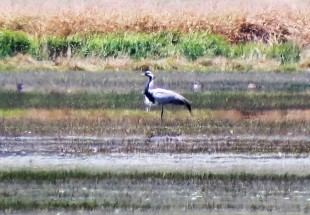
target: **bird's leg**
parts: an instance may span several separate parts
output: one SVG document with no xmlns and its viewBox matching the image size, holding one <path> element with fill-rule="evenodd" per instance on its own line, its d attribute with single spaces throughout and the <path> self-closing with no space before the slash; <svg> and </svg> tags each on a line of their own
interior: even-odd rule
<svg viewBox="0 0 310 215">
<path fill-rule="evenodd" d="M 161 116 L 161 120 L 162 122 L 163 112 L 163 104 L 162 106 Z"/>
</svg>

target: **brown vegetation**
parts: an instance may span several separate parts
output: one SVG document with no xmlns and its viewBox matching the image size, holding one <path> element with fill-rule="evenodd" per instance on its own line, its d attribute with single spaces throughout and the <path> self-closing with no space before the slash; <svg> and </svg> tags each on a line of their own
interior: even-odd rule
<svg viewBox="0 0 310 215">
<path fill-rule="evenodd" d="M 154 59 L 148 58 L 137 61 L 126 56 L 115 58 L 112 57 L 103 59 L 96 57 L 79 58 L 75 57 L 69 58 L 58 58 L 53 61 L 45 61 L 37 60 L 28 55 L 17 54 L 16 56 L 0 59 L 0 70 L 9 71 L 35 71 L 39 70 L 50 71 L 109 71 L 135 71 L 140 70 L 141 66 L 148 65 L 153 69 L 160 71 L 172 71 L 176 70 L 181 71 L 211 71 L 215 70 L 220 71 L 248 71 L 252 70 L 259 71 L 278 71 L 279 69 L 280 63 L 275 60 L 269 59 L 229 59 L 222 57 L 206 58 L 201 58 L 196 61 L 191 61 L 183 57 L 171 57 L 160 59 Z M 307 70 L 310 66 L 309 62 L 302 62 L 298 69 L 302 71 Z"/>
<path fill-rule="evenodd" d="M 230 110 L 226 111 L 222 110 L 213 111 L 207 110 L 194 110 L 192 117 L 184 110 L 166 110 L 165 115 L 164 122 L 161 122 L 159 109 L 147 113 L 141 110 L 83 110 L 61 109 L 52 109 L 48 110 L 40 109 L 29 109 L 27 110 L 10 110 L 1 112 L 2 118 L 0 125 L 0 131 L 2 136 L 21 135 L 51 135 L 55 136 L 78 135 L 93 135 L 97 136 L 108 135 L 144 135 L 148 136 L 165 135 L 194 135 L 198 134 L 205 135 L 241 135 L 246 134 L 267 135 L 305 135 L 309 134 L 310 110 L 277 110 L 257 112 L 242 112 L 234 110 Z"/>
<path fill-rule="evenodd" d="M 44 2 L 37 0 L 26 0 L 21 3 L 16 3 L 12 1 L 5 0 L 0 2 L 0 28 L 24 31 L 36 37 L 44 35 L 54 35 L 66 37 L 78 33 L 102 33 L 120 31 L 151 32 L 165 30 L 176 30 L 185 32 L 196 31 L 208 31 L 213 33 L 225 35 L 232 43 L 253 41 L 257 42 L 272 43 L 277 43 L 289 40 L 292 40 L 303 45 L 309 45 L 310 37 L 310 28 L 308 24 L 310 20 L 309 9 L 310 11 L 310 4 L 307 0 L 289 1 L 284 0 L 260 1 L 247 1 L 243 0 L 233 1 L 227 1 L 223 0 L 217 1 L 212 0 L 206 1 L 200 0 L 194 1 L 166 1 L 162 0 L 150 1 L 135 0 L 137 1 L 119 0 L 117 2 L 109 0 L 98 0 L 86 1 L 82 0 L 64 1 L 48 1 Z"/>
</svg>

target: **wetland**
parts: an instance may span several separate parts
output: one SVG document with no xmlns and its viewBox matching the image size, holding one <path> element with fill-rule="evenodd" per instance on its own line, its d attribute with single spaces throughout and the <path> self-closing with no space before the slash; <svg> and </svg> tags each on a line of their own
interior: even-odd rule
<svg viewBox="0 0 310 215">
<path fill-rule="evenodd" d="M 168 106 L 164 116 L 164 122 L 160 122 L 160 108 L 155 106 L 149 113 L 143 110 L 142 93 L 145 81 L 137 72 L 45 72 L 8 73 L 0 73 L 2 84 L 0 95 L 1 104 L 0 137 L 0 182 L 2 188 L 0 194 L 0 209 L 7 214 L 53 214 L 57 213 L 76 214 L 203 214 L 310 214 L 310 167 L 309 150 L 310 114 L 308 100 L 308 73 L 252 73 L 194 72 L 190 74 L 182 72 L 161 72 L 157 74 L 156 84 L 181 92 L 193 102 L 193 116 L 181 108 Z M 192 92 L 192 85 L 196 79 L 205 84 L 200 93 Z M 20 93 L 15 90 L 15 83 L 24 82 L 25 90 Z M 254 80 L 261 87 L 254 90 L 248 90 L 247 85 Z"/>
<path fill-rule="evenodd" d="M 310 214 L 310 182 L 309 135 L 310 131 L 309 56 L 309 2 L 304 0 L 287 1 L 194 1 L 141 1 L 79 0 L 43 1 L 33 0 L 14 1 L 2 0 L 0 6 L 0 214 L 234 214 Z M 163 121 L 160 120 L 160 107 L 152 106 L 150 112 L 144 111 L 143 92 L 146 79 L 139 74 L 147 65 L 156 76 L 155 85 L 177 91 L 191 101 L 193 110 L 191 115 L 184 108 L 167 105 Z"/>
</svg>

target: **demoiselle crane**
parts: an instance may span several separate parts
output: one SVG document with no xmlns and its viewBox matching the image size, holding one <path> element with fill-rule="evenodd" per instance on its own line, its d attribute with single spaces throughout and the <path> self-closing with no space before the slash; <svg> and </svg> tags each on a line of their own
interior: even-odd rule
<svg viewBox="0 0 310 215">
<path fill-rule="evenodd" d="M 191 105 L 189 101 L 181 95 L 173 91 L 161 88 L 158 88 L 150 89 L 150 84 L 154 79 L 154 75 L 148 70 L 141 75 L 148 76 L 149 80 L 146 85 L 144 92 L 144 95 L 154 104 L 158 104 L 162 106 L 161 115 L 161 122 L 162 120 L 164 110 L 163 108 L 165 104 L 169 104 L 182 105 L 186 106 L 190 113 L 191 113 Z"/>
<path fill-rule="evenodd" d="M 150 101 L 146 95 L 145 96 L 144 92 L 143 90 L 144 98 L 144 103 L 145 111 L 148 112 L 150 111 L 152 106 L 154 105 L 154 103 Z M 154 77 L 149 84 L 149 87 L 151 90 L 154 85 L 154 81 L 155 77 Z"/>
</svg>

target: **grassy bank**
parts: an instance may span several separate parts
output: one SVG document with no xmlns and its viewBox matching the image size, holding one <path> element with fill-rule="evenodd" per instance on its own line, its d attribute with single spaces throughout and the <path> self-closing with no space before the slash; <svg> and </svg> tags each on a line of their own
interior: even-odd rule
<svg viewBox="0 0 310 215">
<path fill-rule="evenodd" d="M 151 33 L 112 33 L 101 35 L 75 35 L 65 38 L 50 36 L 37 39 L 33 38 L 28 35 L 18 31 L 0 31 L 0 42 L 1 46 L 0 53 L 0 57 L 12 56 L 18 53 L 30 54 L 37 59 L 55 59 L 58 57 L 73 57 L 71 56 L 81 57 L 99 56 L 100 58 L 127 56 L 135 59 L 148 58 L 159 58 L 177 56 L 184 56 L 191 60 L 196 60 L 200 57 L 206 56 L 211 57 L 220 56 L 228 58 L 268 58 L 275 59 L 283 63 L 288 63 L 297 62 L 302 48 L 296 44 L 289 43 L 277 44 L 270 46 L 255 43 L 239 44 L 237 45 L 231 44 L 221 36 L 208 33 L 209 32 L 183 33 L 176 31 L 167 31 Z"/>
<path fill-rule="evenodd" d="M 251 71 L 256 70 L 287 71 L 304 70 L 308 68 L 307 61 L 300 61 L 300 56 L 302 51 L 302 47 L 295 43 L 289 42 L 270 45 L 251 42 L 243 44 L 230 44 L 224 37 L 205 32 L 185 33 L 174 31 L 147 33 L 110 33 L 102 35 L 85 35 L 79 34 L 64 38 L 52 36 L 48 36 L 40 38 L 34 38 L 24 33 L 17 31 L 0 31 L 0 71 L 13 70 L 85 70 L 95 71 L 110 70 L 139 70 L 142 65 L 151 65 L 152 69 L 161 70 L 181 70 L 185 71 L 194 70 L 206 71 L 210 70 L 227 71 Z"/>
</svg>

